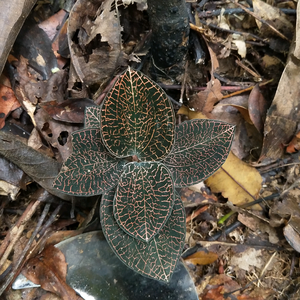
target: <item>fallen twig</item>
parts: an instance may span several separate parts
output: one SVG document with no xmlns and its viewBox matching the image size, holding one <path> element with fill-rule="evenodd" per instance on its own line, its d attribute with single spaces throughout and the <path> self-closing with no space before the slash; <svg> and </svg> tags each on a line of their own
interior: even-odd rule
<svg viewBox="0 0 300 300">
<path fill-rule="evenodd" d="M 209 206 L 208 205 L 204 205 L 206 206 L 203 206 L 195 211 L 193 211 L 191 215 L 189 215 L 186 219 L 186 223 L 188 223 L 198 216 L 198 215 L 207 210 Z"/>
<path fill-rule="evenodd" d="M 236 1 L 232 1 L 233 3 L 237 5 L 241 8 L 246 12 L 258 20 L 262 23 L 266 25 L 271 29 L 280 37 L 283 39 L 288 40 L 289 42 L 293 42 L 290 40 L 284 35 L 280 32 L 273 26 L 266 21 L 267 20 L 262 19 L 259 17 L 253 12 L 241 4 Z"/>
<path fill-rule="evenodd" d="M 28 241 L 20 256 L 17 261 L 12 270 L 0 288 L 0 295 L 2 295 L 2 294 L 9 285 L 13 279 L 14 279 L 18 272 L 19 268 L 23 262 L 23 260 L 31 246 L 45 218 L 46 217 L 50 207 L 50 204 L 46 204 L 43 211 L 42 215 L 40 217 L 36 227 Z M 35 201 L 40 203 L 37 204 L 41 204 L 39 200 Z"/>
<path fill-rule="evenodd" d="M 196 10 L 197 10 L 199 18 L 209 18 L 213 16 L 219 16 L 221 13 L 221 9 L 211 10 L 202 11 L 198 6 Z M 230 8 L 222 11 L 222 14 L 225 15 L 242 14 L 246 14 L 246 12 L 244 9 L 240 8 Z M 296 10 L 294 9 L 279 9 L 284 13 L 290 15 L 296 15 Z M 253 8 L 248 8 L 249 11 L 253 12 Z"/>
</svg>

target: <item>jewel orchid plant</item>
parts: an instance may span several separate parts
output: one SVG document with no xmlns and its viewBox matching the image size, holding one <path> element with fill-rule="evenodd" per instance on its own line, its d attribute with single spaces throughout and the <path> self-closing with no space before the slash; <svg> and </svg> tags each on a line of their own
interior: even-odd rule
<svg viewBox="0 0 300 300">
<path fill-rule="evenodd" d="M 207 178 L 220 168 L 229 154 L 234 134 L 234 126 L 217 120 L 198 119 L 187 121 L 175 126 L 175 115 L 169 98 L 160 87 L 141 72 L 128 68 L 117 80 L 100 107 L 96 106 L 87 107 L 85 111 L 85 128 L 72 133 L 73 152 L 65 162 L 53 184 L 55 188 L 67 194 L 82 196 L 90 196 L 102 194 L 100 213 L 102 229 L 108 243 L 120 260 L 135 271 L 145 276 L 161 281 L 168 282 L 181 255 L 186 233 L 185 210 L 179 194 L 174 189 L 195 184 Z"/>
</svg>

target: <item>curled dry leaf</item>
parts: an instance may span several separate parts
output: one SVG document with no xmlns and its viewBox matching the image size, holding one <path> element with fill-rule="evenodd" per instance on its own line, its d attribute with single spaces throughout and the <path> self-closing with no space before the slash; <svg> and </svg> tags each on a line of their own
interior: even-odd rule
<svg viewBox="0 0 300 300">
<path fill-rule="evenodd" d="M 212 77 L 212 78 L 207 84 L 207 88 L 203 91 L 201 91 L 194 96 L 193 98 L 189 103 L 190 107 L 194 108 L 195 110 L 200 111 L 206 114 L 206 113 L 210 113 L 213 109 L 214 104 L 221 100 L 223 96 L 221 92 L 221 84 L 219 80 Z"/>
<path fill-rule="evenodd" d="M 193 99 L 189 102 L 190 107 L 194 108 L 195 110 L 203 112 L 205 114 L 209 114 L 213 109 L 214 104 L 215 104 L 223 98 L 223 96 L 221 92 L 221 84 L 219 80 L 215 78 L 213 74 L 219 66 L 219 63 L 216 55 L 210 46 L 207 44 L 211 60 L 211 79 L 207 84 L 207 88 L 203 91 L 201 91 L 195 95 Z"/>
<path fill-rule="evenodd" d="M 239 96 L 235 96 L 225 99 L 224 99 L 219 103 L 217 107 L 219 108 L 222 106 L 227 106 L 229 105 L 237 109 L 242 116 L 245 121 L 250 124 L 254 124 L 253 123 L 249 115 L 248 104 L 248 96 L 246 95 L 237 95 Z M 214 110 L 213 115 L 217 115 L 218 116 L 219 109 L 217 109 L 217 113 L 215 109 Z M 235 121 L 231 114 L 230 117 L 233 123 Z M 223 118 L 224 112 L 223 115 L 219 116 Z"/>
<path fill-rule="evenodd" d="M 67 264 L 65 260 L 64 254 L 57 248 L 52 245 L 49 245 L 37 256 L 29 260 L 26 265 L 22 272 L 24 276 L 36 284 L 40 284 L 43 289 L 54 293 L 61 297 L 64 300 L 78 300 L 83 298 L 77 296 L 75 290 L 70 287 L 65 281 L 67 273 Z"/>
<path fill-rule="evenodd" d="M 267 103 L 264 97 L 261 92 L 258 83 L 252 90 L 249 96 L 248 101 L 248 109 L 250 118 L 252 122 L 256 128 L 261 134 L 263 131 L 264 124 L 267 111 Z"/>
</svg>

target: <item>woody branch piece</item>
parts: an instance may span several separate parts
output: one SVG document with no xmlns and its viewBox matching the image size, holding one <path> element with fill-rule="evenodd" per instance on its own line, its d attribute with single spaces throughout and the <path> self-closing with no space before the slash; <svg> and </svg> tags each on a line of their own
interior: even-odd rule
<svg viewBox="0 0 300 300">
<path fill-rule="evenodd" d="M 157 0 L 148 0 L 148 9 L 152 32 L 152 41 L 151 50 L 155 65 L 155 66 L 164 70 L 173 66 L 184 67 L 185 56 L 186 56 L 189 37 L 189 28 L 188 15 L 185 1 L 181 0 L 169 0 L 165 1 Z"/>
</svg>

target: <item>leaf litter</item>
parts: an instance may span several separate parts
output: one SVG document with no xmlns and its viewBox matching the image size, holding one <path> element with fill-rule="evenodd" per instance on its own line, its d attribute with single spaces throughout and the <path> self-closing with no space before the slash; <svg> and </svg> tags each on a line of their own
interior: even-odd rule
<svg viewBox="0 0 300 300">
<path fill-rule="evenodd" d="M 192 59 L 187 67 L 183 99 L 185 106 L 180 109 L 175 105 L 177 123 L 184 123 L 184 119 L 207 118 L 225 121 L 236 126 L 236 134 L 231 153 L 222 168 L 197 187 L 181 189 L 181 196 L 186 207 L 188 232 L 184 252 L 195 251 L 185 258 L 201 299 L 282 299 L 299 298 L 299 287 L 297 280 L 300 270 L 298 255 L 300 250 L 299 171 L 298 89 L 299 25 L 295 20 L 295 3 L 279 3 L 273 5 L 257 0 L 253 2 L 253 10 L 242 1 L 239 5 L 209 1 L 192 6 L 196 16 L 197 35 L 207 52 L 206 64 L 195 67 Z M 35 20 L 39 20 L 39 26 L 50 35 L 48 46 L 29 57 L 25 50 L 13 51 L 7 61 L 14 70 L 13 75 L 4 71 L 6 82 L 1 81 L 1 100 L 1 125 L 7 133 L 1 132 L 0 153 L 6 162 L 2 180 L 14 187 L 1 187 L 4 191 L 1 206 L 1 250 L 6 244 L 4 238 L 23 213 L 25 218 L 30 197 L 39 184 L 44 189 L 62 199 L 71 201 L 72 197 L 52 189 L 52 181 L 57 175 L 63 161 L 72 153 L 70 138 L 75 130 L 82 127 L 84 107 L 90 106 L 92 99 L 72 100 L 72 95 L 79 95 L 83 98 L 99 99 L 113 76 L 118 74 L 117 70 L 127 66 L 129 60 L 141 61 L 150 46 L 147 39 L 149 26 L 133 4 L 125 3 L 138 17 L 140 24 L 131 23 L 130 33 L 125 19 L 127 7 L 119 7 L 119 16 L 113 1 L 105 1 L 98 6 L 93 2 L 77 1 L 70 14 L 68 23 L 65 12 L 58 9 L 46 16 L 46 4 L 35 10 Z M 76 199 L 76 219 L 87 218 L 95 200 L 91 198 L 90 205 L 84 205 Z M 174 83 L 157 77 L 169 90 L 175 100 L 181 98 Z M 70 219 L 69 211 L 75 213 L 69 201 L 58 217 Z M 26 40 L 28 47 L 36 47 L 32 28 Z M 69 44 L 72 65 L 68 66 L 69 53 L 63 51 L 63 44 Z M 77 228 L 75 223 L 61 228 L 67 232 Z M 29 239 L 30 230 L 28 226 L 23 234 L 24 241 Z M 258 87 L 258 81 L 261 77 L 263 83 L 273 79 L 271 83 Z M 45 200 L 57 204 L 60 200 L 51 196 Z M 39 214 L 35 213 L 30 227 L 38 222 Z M 51 16 L 55 16 L 54 27 L 46 22 Z M 66 69 L 52 73 L 50 66 Z M 14 259 L 23 251 L 20 243 Z M 36 13 L 44 10 L 44 19 Z M 9 236 L 16 237 L 16 233 L 13 229 Z M 7 86 L 7 78 L 15 79 Z M 210 13 L 219 10 L 219 14 L 215 16 Z M 5 266 L 11 265 L 10 256 Z M 295 41 L 291 43 L 296 28 Z M 22 113 L 15 111 L 19 105 Z M 8 289 L 6 295 L 15 293 Z M 49 274 L 48 270 L 43 270 L 42 274 Z M 21 133 L 22 139 L 16 136 Z"/>
</svg>

